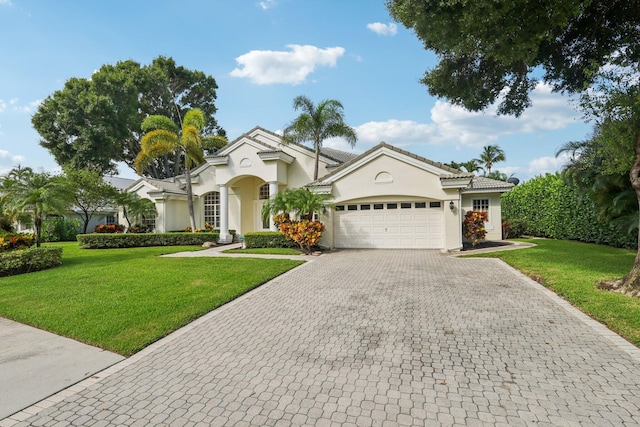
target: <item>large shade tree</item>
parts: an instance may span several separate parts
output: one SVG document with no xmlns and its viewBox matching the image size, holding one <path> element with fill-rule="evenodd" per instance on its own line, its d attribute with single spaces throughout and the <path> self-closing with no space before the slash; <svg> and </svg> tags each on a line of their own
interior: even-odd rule
<svg viewBox="0 0 640 427">
<path fill-rule="evenodd" d="M 34 172 L 28 168 L 24 168 L 18 171 L 13 170 L 3 178 L 0 187 L 2 206 L 11 215 L 25 215 L 29 217 L 35 229 L 36 235 L 36 246 L 39 247 L 41 243 L 42 229 L 43 222 L 47 215 L 53 214 L 60 215 L 72 205 L 72 194 L 65 180 L 61 177 L 51 175 L 45 172 Z"/>
<path fill-rule="evenodd" d="M 149 116 L 142 122 L 142 129 L 146 132 L 141 141 L 141 150 L 135 160 L 135 166 L 138 173 L 142 173 L 154 160 L 171 154 L 177 154 L 184 160 L 183 167 L 185 178 L 190 224 L 192 231 L 196 230 L 192 193 L 191 168 L 204 162 L 204 150 L 222 146 L 227 143 L 225 137 L 203 137 L 202 132 L 206 125 L 206 118 L 204 112 L 198 109 L 192 109 L 185 114 L 181 127 L 177 127 L 169 117 L 158 115 Z"/>
<path fill-rule="evenodd" d="M 135 170 L 135 159 L 140 151 L 141 124 L 148 115 L 164 115 L 170 118 L 176 126 L 181 127 L 181 119 L 189 109 L 199 108 L 207 118 L 203 133 L 224 136 L 225 132 L 217 123 L 215 117 L 216 109 L 215 105 L 217 85 L 214 78 L 196 70 L 190 70 L 176 64 L 173 59 L 160 56 L 144 67 L 132 60 L 104 65 L 89 78 L 70 78 L 63 87 L 45 99 L 32 118 L 32 124 L 41 137 L 40 144 L 51 152 L 59 165 L 72 168 L 90 168 L 105 173 L 116 171 L 118 162 L 122 162 Z M 171 177 L 180 173 L 183 160 L 177 152 L 160 157 L 149 163 L 141 173 L 148 177 L 159 178 Z"/>
<path fill-rule="evenodd" d="M 604 67 L 638 65 L 640 58 L 640 2 L 633 0 L 506 0 L 486 1 L 428 0 L 387 0 L 387 7 L 393 18 L 414 31 L 426 48 L 438 55 L 438 64 L 426 72 L 421 81 L 432 95 L 446 98 L 455 104 L 474 111 L 483 110 L 498 101 L 498 113 L 519 115 L 532 104 L 529 95 L 541 78 L 556 91 L 575 93 L 591 88 Z M 630 180 L 640 205 L 640 139 L 637 139 L 636 159 L 630 170 Z M 623 279 L 624 287 L 640 288 L 640 251 L 631 272 Z"/>
<path fill-rule="evenodd" d="M 293 106 L 296 111 L 300 110 L 301 114 L 285 127 L 283 134 L 283 139 L 285 143 L 293 142 L 298 143 L 311 142 L 315 153 L 314 180 L 318 180 L 318 175 L 320 151 L 325 140 L 338 137 L 343 138 L 353 147 L 357 140 L 357 135 L 355 130 L 344 122 L 344 117 L 343 106 L 339 101 L 330 99 L 321 101 L 317 106 L 306 96 L 299 96 L 293 99 Z"/>
</svg>

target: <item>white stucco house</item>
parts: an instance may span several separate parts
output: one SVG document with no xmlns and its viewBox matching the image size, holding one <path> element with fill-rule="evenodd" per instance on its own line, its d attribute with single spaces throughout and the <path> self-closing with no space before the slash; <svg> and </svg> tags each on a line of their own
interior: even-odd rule
<svg viewBox="0 0 640 427">
<path fill-rule="evenodd" d="M 191 172 L 196 224 L 209 223 L 220 229 L 220 240 L 227 241 L 231 238 L 229 230 L 235 230 L 238 235 L 254 231 L 276 230 L 272 221 L 262 221 L 261 210 L 265 201 L 281 190 L 305 187 L 314 192 L 331 194 L 335 209 L 320 218 L 327 225 L 321 241 L 322 246 L 333 248 L 422 248 L 448 250 L 460 249 L 463 243 L 461 224 L 466 210 L 488 211 L 487 240 L 501 240 L 501 216 L 500 195 L 512 188 L 513 184 L 475 176 L 429 160 L 385 143 L 381 143 L 360 155 L 324 148 L 320 159 L 319 180 L 313 181 L 314 151 L 306 146 L 295 144 L 283 144 L 281 136 L 258 126 L 228 144 Z M 183 230 L 189 225 L 184 176 L 165 180 L 142 178 L 130 185 L 127 190 L 154 201 L 158 212 L 155 218 L 147 219 L 157 232 Z"/>
</svg>

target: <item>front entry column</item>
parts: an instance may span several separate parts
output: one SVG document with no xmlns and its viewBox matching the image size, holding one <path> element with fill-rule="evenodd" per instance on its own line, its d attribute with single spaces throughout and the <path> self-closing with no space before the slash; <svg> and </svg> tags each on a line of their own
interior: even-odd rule
<svg viewBox="0 0 640 427">
<path fill-rule="evenodd" d="M 271 181 L 267 184 L 269 184 L 269 198 L 273 200 L 276 196 L 278 192 L 278 182 L 276 181 Z M 269 230 L 272 231 L 278 231 L 278 229 L 274 222 L 273 216 L 274 217 L 273 213 L 271 213 L 269 219 Z"/>
<path fill-rule="evenodd" d="M 220 231 L 219 242 L 223 243 L 227 243 L 231 242 L 232 238 L 229 232 L 229 215 L 228 192 L 228 185 L 219 185 L 220 199 Z"/>
</svg>

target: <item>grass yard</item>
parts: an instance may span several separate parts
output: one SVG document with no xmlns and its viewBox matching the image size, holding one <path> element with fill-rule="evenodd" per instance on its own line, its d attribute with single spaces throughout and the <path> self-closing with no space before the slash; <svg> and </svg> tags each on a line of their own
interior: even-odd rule
<svg viewBox="0 0 640 427">
<path fill-rule="evenodd" d="M 291 248 L 251 248 L 249 249 L 232 249 L 224 251 L 224 253 L 247 254 L 257 254 L 280 255 L 302 255 L 303 253 L 299 250 Z"/>
<path fill-rule="evenodd" d="M 599 321 L 640 348 L 640 299 L 633 298 L 613 292 L 600 290 L 595 287 L 595 283 L 622 277 L 630 271 L 636 254 L 635 251 L 569 241 L 540 239 L 522 240 L 535 243 L 536 247 L 516 250 L 473 255 L 479 257 L 491 257 L 500 258 L 510 265 L 540 282 L 593 318 Z"/>
<path fill-rule="evenodd" d="M 188 258 L 163 258 L 158 255 L 198 249 L 193 247 L 160 247 L 93 250 L 79 249 L 75 243 L 48 244 L 63 247 L 63 265 L 54 269 L 10 277 L 0 278 L 0 316 L 30 325 L 128 356 L 195 319 L 300 264 L 304 261 L 287 260 L 196 257 Z"/>
</svg>

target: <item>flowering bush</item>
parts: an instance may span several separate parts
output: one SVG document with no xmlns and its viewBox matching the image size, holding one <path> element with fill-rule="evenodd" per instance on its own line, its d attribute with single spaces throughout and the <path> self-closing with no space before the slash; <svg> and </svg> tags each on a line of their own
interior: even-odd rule
<svg viewBox="0 0 640 427">
<path fill-rule="evenodd" d="M 486 231 L 484 224 L 488 217 L 487 212 L 467 211 L 463 223 L 463 234 L 465 238 L 470 239 L 474 248 L 482 239 L 483 241 L 486 235 Z"/>
<path fill-rule="evenodd" d="M 16 250 L 26 249 L 34 245 L 36 241 L 36 237 L 35 234 L 19 233 L 7 233 L 0 237 L 0 252 Z"/>
<path fill-rule="evenodd" d="M 119 224 L 100 224 L 95 227 L 94 232 L 95 233 L 122 233 L 124 230 L 124 226 Z"/>
<path fill-rule="evenodd" d="M 303 221 L 292 221 L 280 223 L 280 230 L 287 239 L 295 241 L 299 245 L 301 249 L 307 253 L 311 252 L 311 248 L 317 245 L 325 228 L 324 224 L 318 221 L 301 220 Z"/>
</svg>

